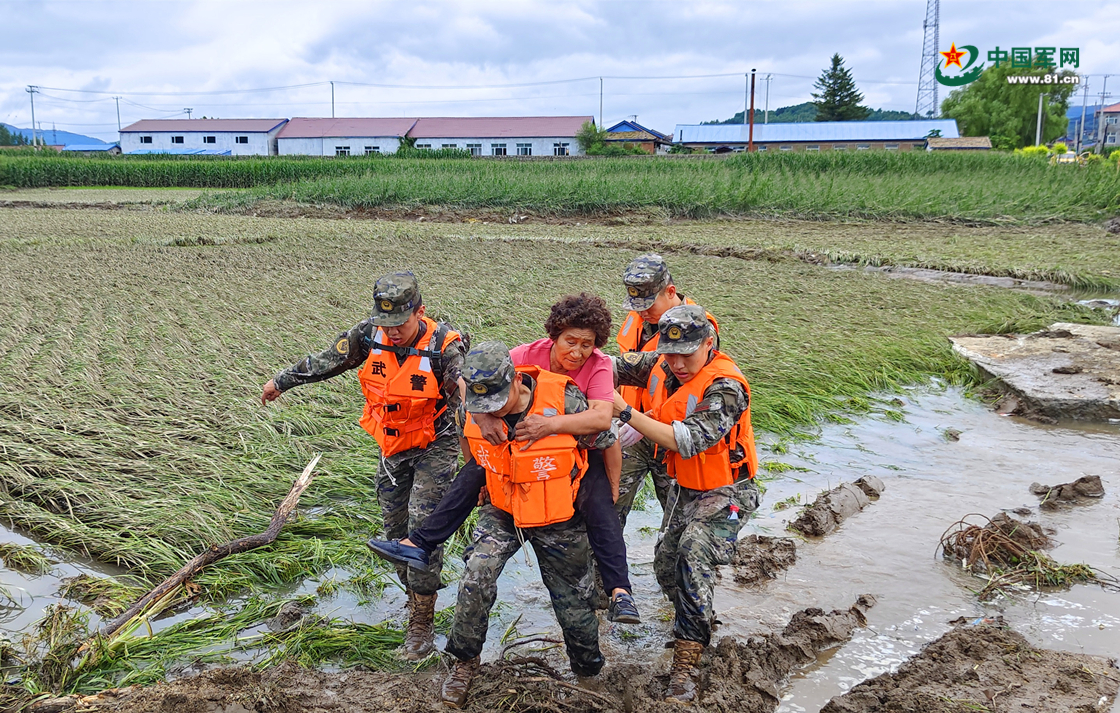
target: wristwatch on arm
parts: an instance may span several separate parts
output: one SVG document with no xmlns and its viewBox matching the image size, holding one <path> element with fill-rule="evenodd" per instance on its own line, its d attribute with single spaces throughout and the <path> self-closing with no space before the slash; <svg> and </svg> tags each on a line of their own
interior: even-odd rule
<svg viewBox="0 0 1120 713">
<path fill-rule="evenodd" d="M 628 424 L 630 421 L 633 414 L 633 410 L 631 406 L 628 405 L 626 408 L 619 413 L 619 421 L 624 424 Z"/>
</svg>

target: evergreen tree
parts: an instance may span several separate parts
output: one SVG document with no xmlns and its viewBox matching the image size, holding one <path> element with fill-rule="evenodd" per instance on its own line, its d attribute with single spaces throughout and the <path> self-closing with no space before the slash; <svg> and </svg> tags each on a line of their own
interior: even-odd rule
<svg viewBox="0 0 1120 713">
<path fill-rule="evenodd" d="M 9 131 L 6 125 L 0 123 L 0 146 L 17 146 L 28 145 L 30 142 L 26 137 L 19 133 Z"/>
<path fill-rule="evenodd" d="M 830 68 L 824 70 L 814 86 L 820 93 L 812 93 L 817 111 L 815 121 L 857 121 L 866 119 L 872 111 L 858 104 L 864 99 L 856 87 L 849 70 L 844 67 L 842 58 L 838 53 L 833 55 Z"/>
</svg>

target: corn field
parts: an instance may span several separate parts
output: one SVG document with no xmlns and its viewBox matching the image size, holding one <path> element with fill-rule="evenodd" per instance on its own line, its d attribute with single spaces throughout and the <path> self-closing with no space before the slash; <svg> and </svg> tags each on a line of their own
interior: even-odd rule
<svg viewBox="0 0 1120 713">
<path fill-rule="evenodd" d="M 503 208 L 569 215 L 656 208 L 672 216 L 698 218 L 728 214 L 819 218 L 942 219 L 997 223 L 1099 220 L 1120 211 L 1120 173 L 1105 166 L 1049 166 L 1046 162 L 1002 153 L 772 153 L 716 157 L 644 157 L 558 161 L 483 160 L 463 158 L 400 156 L 336 158 L 292 157 L 231 158 L 219 157 L 0 157 L 0 187 L 95 186 L 253 188 L 249 196 L 218 197 L 209 204 L 219 207 L 267 198 L 359 208 L 434 205 L 461 208 Z"/>
</svg>

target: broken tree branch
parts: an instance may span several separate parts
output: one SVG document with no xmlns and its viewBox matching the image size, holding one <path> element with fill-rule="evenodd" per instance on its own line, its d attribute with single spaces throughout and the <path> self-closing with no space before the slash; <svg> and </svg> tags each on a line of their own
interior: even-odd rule
<svg viewBox="0 0 1120 713">
<path fill-rule="evenodd" d="M 162 600 L 194 576 L 205 567 L 230 555 L 250 550 L 273 543 L 297 504 L 302 493 L 309 485 L 313 477 L 312 473 L 320 458 L 320 453 L 307 465 L 275 512 L 268 528 L 262 533 L 248 536 L 220 545 L 214 545 L 194 558 L 175 573 L 142 597 L 127 610 L 102 628 L 101 635 L 110 640 L 141 614 L 149 616 L 158 611 L 160 607 L 152 607 L 148 612 L 149 605 Z"/>
</svg>

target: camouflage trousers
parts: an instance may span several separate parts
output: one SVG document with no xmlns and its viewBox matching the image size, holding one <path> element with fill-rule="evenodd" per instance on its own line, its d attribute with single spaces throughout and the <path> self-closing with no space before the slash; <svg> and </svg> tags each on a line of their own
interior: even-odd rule
<svg viewBox="0 0 1120 713">
<path fill-rule="evenodd" d="M 661 448 L 655 456 L 654 443 L 647 438 L 643 439 L 623 450 L 623 458 L 618 501 L 614 504 L 624 530 L 628 515 L 632 508 L 636 497 L 642 488 L 646 474 L 651 473 L 656 495 L 664 511 L 672 480 L 667 473 L 666 467 L 660 458 L 664 452 Z"/>
<path fill-rule="evenodd" d="M 439 437 L 426 448 L 416 448 L 382 459 L 377 481 L 377 496 L 382 513 L 385 536 L 390 539 L 404 538 L 412 530 L 418 528 L 426 517 L 435 509 L 454 478 L 457 469 L 460 450 L 456 434 L 450 433 Z M 419 594 L 433 594 L 440 588 L 443 551 L 441 547 L 432 553 L 428 570 L 419 570 L 400 564 L 396 568 L 400 581 L 406 588 Z"/>
<path fill-rule="evenodd" d="M 712 601 L 718 566 L 730 563 L 741 527 L 760 503 L 760 494 L 753 480 L 745 479 L 707 492 L 681 488 L 676 484 L 671 488 L 659 538 L 655 550 L 654 569 L 659 585 L 675 606 L 674 638 L 709 644 L 715 616 Z M 738 512 L 732 512 L 731 505 L 737 506 Z"/>
<path fill-rule="evenodd" d="M 583 525 L 577 516 L 564 523 L 520 530 L 520 537 L 533 546 L 543 582 L 548 590 L 555 615 L 561 627 L 572 670 L 579 675 L 590 676 L 598 673 L 604 662 L 599 646 L 598 621 L 591 604 L 590 548 Z M 486 638 L 490 613 L 497 596 L 497 581 L 506 563 L 523 546 L 511 516 L 490 504 L 481 508 L 471 545 L 464 552 L 465 568 L 460 581 L 455 615 L 446 650 L 462 661 L 480 655 Z"/>
</svg>

